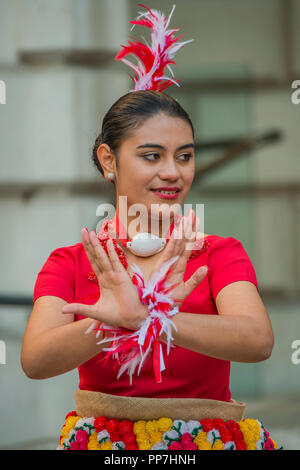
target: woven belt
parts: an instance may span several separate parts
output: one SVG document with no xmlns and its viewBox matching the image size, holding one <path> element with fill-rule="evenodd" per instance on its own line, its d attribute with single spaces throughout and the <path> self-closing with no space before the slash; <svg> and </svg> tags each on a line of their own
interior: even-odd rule
<svg viewBox="0 0 300 470">
<path fill-rule="evenodd" d="M 129 419 L 133 421 L 158 419 L 165 416 L 173 419 L 189 420 L 191 419 L 200 420 L 208 418 L 213 419 L 219 418 L 225 420 L 230 420 L 239 421 L 243 419 L 246 405 L 242 402 L 238 402 L 232 399 L 230 402 L 208 399 L 188 398 L 155 398 L 133 397 L 120 396 L 85 390 L 76 390 L 75 395 L 76 411 L 79 416 L 89 417 L 104 416 L 110 419 L 115 418 L 120 420 L 125 419 Z"/>
</svg>

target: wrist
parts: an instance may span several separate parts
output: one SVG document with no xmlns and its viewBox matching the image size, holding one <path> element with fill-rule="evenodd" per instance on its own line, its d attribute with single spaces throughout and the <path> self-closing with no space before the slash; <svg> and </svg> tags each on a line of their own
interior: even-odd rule
<svg viewBox="0 0 300 470">
<path fill-rule="evenodd" d="M 170 311 L 170 317 L 172 321 L 175 324 L 175 328 L 173 325 L 172 328 L 172 335 L 173 337 L 176 332 L 176 327 L 177 327 L 176 323 L 176 319 L 179 313 L 178 308 L 174 307 L 172 311 Z M 167 343 L 167 335 L 165 331 L 163 331 L 159 336 L 159 340 L 163 342 Z"/>
<path fill-rule="evenodd" d="M 144 304 L 142 304 L 140 311 L 139 317 L 139 321 L 138 319 L 139 324 L 138 328 L 140 328 L 140 327 L 145 320 L 146 320 L 149 315 L 149 306 Z"/>
</svg>

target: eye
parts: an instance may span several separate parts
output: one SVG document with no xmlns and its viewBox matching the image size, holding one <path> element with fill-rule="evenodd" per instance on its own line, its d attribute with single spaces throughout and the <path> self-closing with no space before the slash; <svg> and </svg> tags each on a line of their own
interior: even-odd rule
<svg viewBox="0 0 300 470">
<path fill-rule="evenodd" d="M 190 153 L 185 153 L 187 154 L 182 154 L 181 157 L 187 157 L 182 161 L 188 161 L 192 158 L 192 154 Z"/>
<path fill-rule="evenodd" d="M 158 156 L 159 158 L 159 154 L 153 152 L 153 153 L 146 154 L 142 155 L 142 157 L 149 161 L 153 161 L 156 159 L 147 158 L 149 157 L 153 156 L 151 155 Z"/>
</svg>

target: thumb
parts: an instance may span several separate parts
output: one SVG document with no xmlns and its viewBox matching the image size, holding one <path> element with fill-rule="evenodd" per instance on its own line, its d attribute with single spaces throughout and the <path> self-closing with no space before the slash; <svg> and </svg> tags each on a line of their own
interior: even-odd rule
<svg viewBox="0 0 300 470">
<path fill-rule="evenodd" d="M 185 282 L 185 286 L 188 292 L 187 296 L 197 285 L 199 285 L 200 284 L 206 275 L 208 271 L 208 266 L 204 265 L 206 266 L 202 266 L 196 270 L 190 278 Z"/>
<path fill-rule="evenodd" d="M 96 305 L 88 305 L 76 303 L 70 303 L 62 307 L 62 311 L 61 309 L 62 314 L 70 314 L 70 313 L 74 314 L 78 314 L 94 319 L 98 319 L 97 316 L 97 310 L 95 306 Z"/>
</svg>

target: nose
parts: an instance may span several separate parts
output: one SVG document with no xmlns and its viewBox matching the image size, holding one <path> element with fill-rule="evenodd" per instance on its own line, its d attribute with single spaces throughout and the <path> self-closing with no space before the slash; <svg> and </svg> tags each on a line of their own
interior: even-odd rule
<svg viewBox="0 0 300 470">
<path fill-rule="evenodd" d="M 160 169 L 159 174 L 161 180 L 166 180 L 175 181 L 179 178 L 180 174 L 180 171 L 178 165 L 174 159 L 172 155 L 170 158 L 167 158 L 162 161 L 162 164 Z"/>
</svg>

